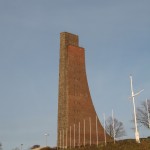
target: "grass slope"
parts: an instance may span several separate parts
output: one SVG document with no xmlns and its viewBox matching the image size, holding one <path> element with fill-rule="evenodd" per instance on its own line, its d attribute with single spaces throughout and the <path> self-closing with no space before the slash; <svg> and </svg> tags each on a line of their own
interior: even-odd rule
<svg viewBox="0 0 150 150">
<path fill-rule="evenodd" d="M 130 139 L 126 140 L 121 140 L 116 142 L 115 144 L 112 142 L 107 143 L 106 147 L 104 144 L 104 143 L 99 145 L 98 147 L 94 145 L 90 146 L 80 147 L 80 148 L 78 147 L 70 149 L 63 149 L 66 150 L 150 150 L 150 139 L 141 139 L 141 143 L 139 144 L 134 141 L 136 140 Z M 55 150 L 58 148 L 51 149 L 51 148 L 48 150 Z"/>
</svg>

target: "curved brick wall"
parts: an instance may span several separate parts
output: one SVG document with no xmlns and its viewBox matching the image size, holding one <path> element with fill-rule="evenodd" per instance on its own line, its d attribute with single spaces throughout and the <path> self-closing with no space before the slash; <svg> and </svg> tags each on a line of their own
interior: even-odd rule
<svg viewBox="0 0 150 150">
<path fill-rule="evenodd" d="M 85 60 L 85 49 L 78 46 L 78 36 L 67 32 L 62 32 L 60 35 L 60 55 L 59 78 L 59 86 L 58 109 L 58 134 L 57 141 L 58 147 L 72 147 L 82 145 L 92 144 L 96 144 L 98 138 L 98 142 L 104 141 L 104 130 L 96 116 L 97 116 L 91 98 L 89 89 L 86 75 Z"/>
</svg>

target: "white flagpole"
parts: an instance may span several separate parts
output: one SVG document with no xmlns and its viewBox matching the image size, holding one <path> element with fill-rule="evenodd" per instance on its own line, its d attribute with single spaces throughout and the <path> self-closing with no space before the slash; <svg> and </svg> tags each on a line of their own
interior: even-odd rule
<svg viewBox="0 0 150 150">
<path fill-rule="evenodd" d="M 106 140 L 106 129 L 105 125 L 106 127 L 105 122 L 105 113 L 103 114 L 104 120 L 104 133 L 105 145 L 105 147 L 107 143 Z"/>
<path fill-rule="evenodd" d="M 79 149 L 80 147 L 80 121 L 79 123 Z"/>
<path fill-rule="evenodd" d="M 91 117 L 89 117 L 89 121 L 90 131 L 90 147 L 91 145 Z"/>
<path fill-rule="evenodd" d="M 61 130 L 60 132 L 60 149 L 61 147 Z"/>
<path fill-rule="evenodd" d="M 112 119 L 113 127 L 113 131 L 114 143 L 115 145 L 115 129 L 114 122 L 114 118 L 113 109 L 112 111 Z"/>
<path fill-rule="evenodd" d="M 63 130 L 63 150 L 64 148 L 64 128 Z"/>
<path fill-rule="evenodd" d="M 85 118 L 84 120 L 84 148 L 85 146 Z"/>
<path fill-rule="evenodd" d="M 75 147 L 75 123 L 74 125 L 74 149 Z"/>
<path fill-rule="evenodd" d="M 98 133 L 97 120 L 97 114 L 96 116 L 96 133 L 97 143 L 97 147 L 98 145 Z"/>
<path fill-rule="evenodd" d="M 70 150 L 71 148 L 71 125 L 70 127 Z"/>
<path fill-rule="evenodd" d="M 67 139 L 68 133 L 68 129 L 66 127 L 66 149 L 67 147 Z"/>
<path fill-rule="evenodd" d="M 147 99 L 146 100 L 146 105 L 147 111 L 147 115 L 148 119 L 147 117 L 148 121 L 148 128 L 150 128 L 150 120 L 149 111 Z"/>
<path fill-rule="evenodd" d="M 135 138 L 137 143 L 140 143 L 139 132 L 138 133 L 137 122 L 136 113 L 135 102 L 135 98 L 134 100 L 135 96 L 136 96 L 140 94 L 144 89 L 135 94 L 134 93 L 133 89 L 132 76 L 130 75 L 131 89 L 131 97 L 133 102 L 134 114 L 135 130 Z"/>
</svg>

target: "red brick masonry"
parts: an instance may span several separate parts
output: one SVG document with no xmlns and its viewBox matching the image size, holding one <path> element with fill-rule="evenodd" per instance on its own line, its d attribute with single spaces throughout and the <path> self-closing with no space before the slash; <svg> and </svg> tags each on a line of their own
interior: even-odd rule
<svg viewBox="0 0 150 150">
<path fill-rule="evenodd" d="M 86 75 L 85 60 L 85 49 L 78 46 L 78 36 L 63 31 L 60 35 L 60 55 L 59 78 L 59 86 L 58 109 L 58 134 L 57 141 L 58 147 L 71 147 L 90 144 L 94 144 L 104 141 L 104 130 L 96 114 L 91 98 L 89 89 Z"/>
</svg>

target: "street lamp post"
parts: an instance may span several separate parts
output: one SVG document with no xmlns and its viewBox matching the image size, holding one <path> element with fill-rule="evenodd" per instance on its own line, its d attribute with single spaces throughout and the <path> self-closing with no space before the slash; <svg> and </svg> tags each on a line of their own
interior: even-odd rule
<svg viewBox="0 0 150 150">
<path fill-rule="evenodd" d="M 21 150 L 22 150 L 23 146 L 23 144 L 21 144 Z"/>
<path fill-rule="evenodd" d="M 47 139 L 49 135 L 48 133 L 43 134 L 45 135 L 46 145 L 47 147 Z"/>
</svg>

